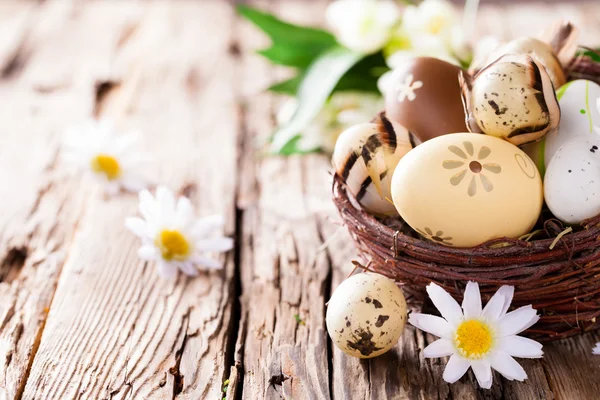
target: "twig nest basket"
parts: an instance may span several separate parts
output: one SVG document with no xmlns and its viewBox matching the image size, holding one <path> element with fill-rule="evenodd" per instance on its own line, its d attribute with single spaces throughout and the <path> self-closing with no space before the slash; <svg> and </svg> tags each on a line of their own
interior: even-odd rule
<svg viewBox="0 0 600 400">
<path fill-rule="evenodd" d="M 526 333 L 540 340 L 553 340 L 567 337 L 600 327 L 600 235 L 600 216 L 584 222 L 579 231 L 557 238 L 561 231 L 554 220 L 547 220 L 545 231 L 538 234 L 548 238 L 528 241 L 500 238 L 472 248 L 453 248 L 419 238 L 410 227 L 399 219 L 388 225 L 355 206 L 342 182 L 336 175 L 333 182 L 333 200 L 360 253 L 371 262 L 369 270 L 380 273 L 402 284 L 406 294 L 420 298 L 427 284 L 434 281 L 458 299 L 462 298 L 465 284 L 469 281 L 478 281 L 482 295 L 490 297 L 502 285 L 515 285 L 515 294 L 512 304 L 515 308 L 530 304 L 542 314 L 540 321 Z"/>
<path fill-rule="evenodd" d="M 478 282 L 483 297 L 490 297 L 503 285 L 516 286 L 512 304 L 514 308 L 531 304 L 541 315 L 540 321 L 527 331 L 527 335 L 542 341 L 556 340 L 579 334 L 600 327 L 600 215 L 570 227 L 564 225 L 547 210 L 543 212 L 537 225 L 531 233 L 519 239 L 499 238 L 471 248 L 449 247 L 435 242 L 436 232 L 427 232 L 434 240 L 425 240 L 399 217 L 376 217 L 364 211 L 348 189 L 340 176 L 336 174 L 333 180 L 333 200 L 360 253 L 369 264 L 369 270 L 385 275 L 399 283 L 409 299 L 423 299 L 426 285 L 434 281 L 458 299 L 462 298 L 467 281 Z M 584 78 L 600 83 L 600 63 L 581 56 L 569 67 L 569 80 Z"/>
</svg>

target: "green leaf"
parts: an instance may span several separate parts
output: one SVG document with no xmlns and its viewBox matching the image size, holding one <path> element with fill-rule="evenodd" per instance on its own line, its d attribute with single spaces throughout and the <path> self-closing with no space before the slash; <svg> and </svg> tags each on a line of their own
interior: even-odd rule
<svg viewBox="0 0 600 400">
<path fill-rule="evenodd" d="M 312 63 L 306 72 L 298 88 L 298 107 L 289 122 L 277 129 L 273 136 L 271 150 L 276 153 L 280 153 L 285 146 L 315 118 L 342 77 L 366 55 L 361 54 L 340 46 L 336 46 L 324 52 Z"/>
<path fill-rule="evenodd" d="M 321 53 L 337 44 L 334 36 L 324 30 L 291 24 L 281 20 L 271 14 L 255 9 L 245 5 L 237 5 L 238 13 L 253 23 L 267 34 L 272 40 L 272 47 L 259 52 L 274 63 L 294 67 L 303 68 L 307 68 L 314 59 Z"/>
<path fill-rule="evenodd" d="M 596 49 L 584 48 L 580 48 L 577 53 L 577 56 L 586 56 L 597 62 L 600 62 L 600 48 Z"/>
<path fill-rule="evenodd" d="M 270 48 L 258 51 L 258 53 L 269 59 L 272 63 L 292 67 L 303 69 L 306 69 L 312 62 L 324 49 L 321 45 L 307 45 L 303 47 L 277 43 L 272 45 Z"/>
<path fill-rule="evenodd" d="M 307 149 L 299 147 L 300 141 L 303 135 L 299 134 L 296 134 L 288 143 L 287 142 L 277 154 L 285 156 L 296 154 L 300 155 L 314 153 L 320 151 L 320 148 L 316 147 Z"/>
<path fill-rule="evenodd" d="M 292 78 L 274 84 L 268 88 L 269 91 L 280 94 L 295 96 L 297 92 L 299 86 L 302 80 L 302 76 L 300 74 Z"/>
<path fill-rule="evenodd" d="M 389 70 L 384 58 L 382 51 L 365 57 L 349 69 L 340 79 L 332 93 L 340 91 L 359 91 L 373 93 L 379 93 L 377 86 L 377 82 L 380 76 Z M 280 94 L 295 96 L 299 86 L 303 78 L 305 72 L 300 72 L 297 76 L 274 84 L 267 89 L 270 91 Z"/>
<path fill-rule="evenodd" d="M 591 58 L 593 61 L 600 62 L 600 48 L 599 50 L 593 51 L 587 51 L 583 54 Z"/>
</svg>

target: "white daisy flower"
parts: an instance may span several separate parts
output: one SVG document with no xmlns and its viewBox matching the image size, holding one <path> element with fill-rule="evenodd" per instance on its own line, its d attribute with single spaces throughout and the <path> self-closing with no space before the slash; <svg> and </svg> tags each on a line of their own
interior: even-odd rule
<svg viewBox="0 0 600 400">
<path fill-rule="evenodd" d="M 595 344 L 597 345 L 593 348 L 592 353 L 595 355 L 600 355 L 600 342 Z"/>
<path fill-rule="evenodd" d="M 329 5 L 326 12 L 326 18 L 339 43 L 352 50 L 363 53 L 373 53 L 381 49 L 387 42 L 391 36 L 393 27 L 399 22 L 401 12 L 395 2 L 387 0 L 337 0 Z"/>
<path fill-rule="evenodd" d="M 207 269 L 221 269 L 223 264 L 203 254 L 209 252 L 225 252 L 233 248 L 233 242 L 231 238 L 221 236 L 220 232 L 224 224 L 223 218 L 217 215 L 196 219 L 193 207 L 189 199 L 185 197 L 179 197 L 176 202 L 173 191 L 161 186 L 157 189 L 155 198 L 147 189 L 139 193 L 139 209 L 143 218 L 135 217 L 126 218 L 126 227 L 142 239 L 142 245 L 138 251 L 139 257 L 144 260 L 157 262 L 157 268 L 160 276 L 167 279 L 174 278 L 179 270 L 188 275 L 198 275 L 198 268 Z"/>
<path fill-rule="evenodd" d="M 526 379 L 527 375 L 523 368 L 512 357 L 529 358 L 540 358 L 543 354 L 541 344 L 533 340 L 517 335 L 535 324 L 539 319 L 536 310 L 529 306 L 521 307 L 507 314 L 515 288 L 511 286 L 502 286 L 489 301 L 483 310 L 478 284 L 470 281 L 466 286 L 462 307 L 444 289 L 433 283 L 427 286 L 427 291 L 433 303 L 440 312 L 443 318 L 432 315 L 414 313 L 409 316 L 409 322 L 416 327 L 441 338 L 424 348 L 424 356 L 428 358 L 450 357 L 442 378 L 449 383 L 453 383 L 460 379 L 471 366 L 481 388 L 489 389 L 492 384 L 492 368 L 508 379 L 522 381 Z"/>
<path fill-rule="evenodd" d="M 107 120 L 90 120 L 79 126 L 69 128 L 65 136 L 64 145 L 63 159 L 101 181 L 105 186 L 107 193 L 115 194 L 122 189 L 129 191 L 137 192 L 145 187 L 144 182 L 139 176 L 136 171 L 145 160 L 145 155 L 139 152 L 136 148 L 139 138 L 138 134 L 116 134 L 112 123 Z"/>
</svg>

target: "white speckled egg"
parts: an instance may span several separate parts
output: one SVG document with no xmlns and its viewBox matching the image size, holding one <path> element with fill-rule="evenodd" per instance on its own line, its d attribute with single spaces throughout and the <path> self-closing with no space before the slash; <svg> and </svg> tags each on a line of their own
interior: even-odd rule
<svg viewBox="0 0 600 400">
<path fill-rule="evenodd" d="M 396 344 L 404 329 L 407 317 L 407 308 L 403 293 L 393 281 L 383 275 L 365 272 L 354 275 L 342 282 L 334 292 L 327 306 L 326 323 L 328 332 L 334 344 L 348 355 L 360 358 L 371 358 L 385 353 Z"/>
<path fill-rule="evenodd" d="M 539 62 L 528 56 L 510 55 L 503 56 L 480 71 L 473 78 L 466 74 L 461 74 L 459 79 L 461 84 L 463 100 L 467 117 L 469 131 L 480 133 L 502 138 L 516 145 L 520 145 L 538 140 L 548 133 L 556 129 L 560 120 L 560 111 L 553 86 L 545 69 Z"/>
<path fill-rule="evenodd" d="M 575 138 L 560 147 L 548 165 L 544 181 L 544 189 L 546 202 L 549 208 L 556 217 L 568 224 L 577 224 L 584 220 L 600 214 L 600 137 L 593 140 L 586 140 L 579 138 Z"/>
<path fill-rule="evenodd" d="M 582 80 L 575 80 L 564 85 L 556 92 L 558 97 L 561 110 L 561 120 L 557 132 L 549 133 L 545 138 L 545 149 L 544 153 L 545 163 L 547 167 L 555 152 L 563 145 L 577 136 L 583 140 L 590 139 L 594 140 L 600 133 L 600 111 L 597 102 L 600 97 L 600 86 L 592 81 Z"/>
<path fill-rule="evenodd" d="M 543 203 L 543 190 L 540 175 L 532 160 L 521 150 L 508 142 L 491 136 L 466 133 L 459 133 L 441 136 L 423 143 L 406 155 L 398 164 L 392 180 L 392 198 L 399 213 L 408 224 L 425 238 L 447 246 L 472 247 L 492 239 L 503 237 L 517 238 L 530 231 L 538 219 Z"/>
<path fill-rule="evenodd" d="M 390 200 L 390 187 L 392 174 L 398 162 L 413 146 L 409 132 L 402 126 L 386 118 L 385 113 L 381 113 L 373 122 L 360 124 L 350 127 L 340 135 L 336 143 L 332 161 L 337 174 L 346 184 L 349 190 L 360 204 L 367 212 L 377 215 L 397 215 L 396 210 Z"/>
</svg>

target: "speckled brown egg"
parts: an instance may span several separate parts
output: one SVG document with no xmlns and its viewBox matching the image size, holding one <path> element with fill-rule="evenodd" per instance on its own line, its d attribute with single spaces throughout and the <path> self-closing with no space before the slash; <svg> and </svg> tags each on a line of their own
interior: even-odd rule
<svg viewBox="0 0 600 400">
<path fill-rule="evenodd" d="M 338 286 L 328 303 L 326 317 L 327 330 L 334 344 L 348 355 L 360 358 L 371 358 L 385 353 L 396 344 L 404 329 L 407 316 L 406 302 L 402 292 L 394 282 L 388 278 L 376 273 L 361 273 L 348 278 Z"/>
<path fill-rule="evenodd" d="M 462 69 L 457 66 L 435 58 L 425 57 L 419 57 L 407 61 L 400 67 L 395 70 L 390 81 L 391 87 L 386 92 L 386 115 L 392 120 L 396 121 L 417 137 L 422 142 L 444 134 L 466 131 L 464 110 L 462 105 L 461 94 L 458 77 Z"/>
<path fill-rule="evenodd" d="M 543 66 L 537 61 L 528 56 L 506 55 L 489 65 L 471 78 L 468 74 L 461 74 L 460 78 L 469 131 L 483 133 L 504 139 L 516 145 L 520 145 L 538 140 L 547 133 L 556 129 L 560 120 L 560 110 L 550 78 Z"/>
</svg>

